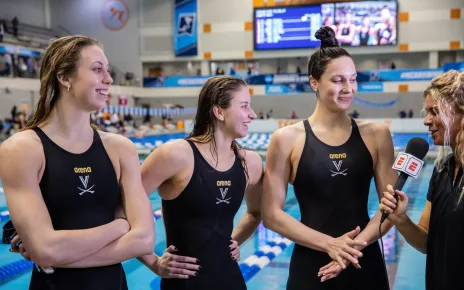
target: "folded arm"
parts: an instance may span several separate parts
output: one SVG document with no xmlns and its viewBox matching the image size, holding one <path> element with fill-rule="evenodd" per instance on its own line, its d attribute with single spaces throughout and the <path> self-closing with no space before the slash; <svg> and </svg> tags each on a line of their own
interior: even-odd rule
<svg viewBox="0 0 464 290">
<path fill-rule="evenodd" d="M 131 141 L 121 136 L 117 136 L 118 139 L 114 148 L 118 148 L 120 158 L 121 178 L 120 182 L 121 194 L 121 198 L 123 209 L 131 228 L 129 232 L 91 255 L 73 263 L 56 265 L 57 267 L 70 268 L 93 267 L 110 265 L 122 262 L 129 259 L 152 254 L 153 252 L 155 240 L 155 231 L 153 215 L 151 205 L 143 187 L 141 178 L 140 167 L 137 151 Z"/>
<path fill-rule="evenodd" d="M 34 133 L 26 131 L 16 134 L 2 144 L 0 148 L 0 176 L 2 180 L 8 207 L 14 226 L 31 258 L 35 263 L 44 268 L 59 264 L 68 263 L 78 260 L 95 253 L 105 246 L 127 233 L 130 225 L 124 220 L 120 219 L 98 227 L 82 230 L 54 230 L 51 219 L 41 193 L 39 185 L 39 173 L 42 166 L 44 166 L 43 150 L 40 142 Z"/>
</svg>

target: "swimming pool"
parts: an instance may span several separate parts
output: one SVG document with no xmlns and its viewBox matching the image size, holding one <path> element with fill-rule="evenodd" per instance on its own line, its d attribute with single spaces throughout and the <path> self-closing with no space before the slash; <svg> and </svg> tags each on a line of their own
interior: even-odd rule
<svg viewBox="0 0 464 290">
<path fill-rule="evenodd" d="M 397 290 L 416 289 L 425 289 L 425 256 L 414 249 L 406 243 L 401 235 L 394 228 L 384 237 L 385 255 L 390 280 L 393 289 Z M 247 281 L 248 289 L 255 290 L 285 289 L 288 273 L 289 262 L 293 247 L 293 244 L 286 248 L 263 268 Z M 428 161 L 417 179 L 408 179 L 403 189 L 408 195 L 410 199 L 409 214 L 414 223 L 418 221 L 426 201 L 426 194 L 429 180 L 433 170 L 433 163 Z M 123 263 L 128 279 L 129 289 L 159 289 L 159 278 L 134 258 Z M 254 235 L 241 246 L 242 263 L 246 258 L 251 256 L 278 235 L 260 225 Z M 28 289 L 30 277 L 30 270 L 8 281 L 2 280 L 2 271 L 0 270 L 0 289 L 9 290 L 17 290 Z M 9 246 L 0 244 L 0 269 L 4 269 L 8 265 L 20 261 L 25 261 L 17 254 L 13 254 L 8 251 Z M 300 216 L 299 207 L 295 198 L 293 187 L 289 186 L 284 210 L 298 220 Z M 155 252 L 160 255 L 165 250 L 165 235 L 162 220 L 158 219 L 155 224 L 157 234 Z M 370 217 L 378 210 L 378 199 L 373 181 L 370 188 L 368 208 Z M 149 197 L 154 210 L 159 209 L 161 201 L 155 192 Z M 234 221 L 235 225 L 246 210 L 246 206 L 243 202 Z M 4 196 L 0 189 L 0 211 L 7 210 Z M 398 140 L 406 140 L 406 144 L 409 136 L 402 136 Z M 4 220 L 0 223 L 3 227 Z M 399 143 L 395 143 L 396 148 Z"/>
</svg>

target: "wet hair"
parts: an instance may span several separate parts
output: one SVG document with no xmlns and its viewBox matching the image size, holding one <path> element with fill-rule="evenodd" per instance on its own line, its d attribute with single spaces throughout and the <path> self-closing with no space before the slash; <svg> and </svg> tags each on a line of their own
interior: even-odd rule
<svg viewBox="0 0 464 290">
<path fill-rule="evenodd" d="M 330 62 L 335 59 L 346 56 L 351 58 L 351 56 L 345 49 L 340 47 L 337 39 L 336 39 L 334 30 L 328 26 L 324 26 L 317 30 L 315 37 L 321 41 L 320 48 L 315 51 L 311 56 L 308 63 L 308 76 L 312 76 L 314 79 L 319 80 L 326 70 L 327 67 Z"/>
<path fill-rule="evenodd" d="M 78 67 L 82 49 L 86 47 L 96 45 L 103 49 L 103 45 L 97 40 L 89 37 L 78 35 L 58 38 L 51 42 L 46 51 L 42 60 L 40 71 L 40 97 L 34 114 L 26 126 L 23 130 L 35 128 L 46 121 L 57 102 L 60 96 L 60 84 L 58 77 L 63 77 L 73 76 L 76 72 Z"/>
<path fill-rule="evenodd" d="M 459 72 L 455 70 L 451 70 L 433 79 L 431 83 L 424 92 L 424 98 L 429 96 L 436 102 L 438 111 L 443 125 L 445 129 L 444 142 L 444 146 L 440 148 L 439 154 L 435 162 L 438 171 L 442 171 L 444 163 L 443 160 L 446 154 L 445 147 L 448 147 L 451 143 L 451 127 L 454 122 L 455 114 L 457 113 L 464 114 L 464 72 Z M 464 164 L 464 128 L 461 124 L 461 129 L 458 133 L 455 140 L 456 147 L 454 152 L 463 166 Z M 460 194 L 458 203 L 460 203 L 464 195 L 464 187 Z"/>
<path fill-rule="evenodd" d="M 217 120 L 213 112 L 213 109 L 216 105 L 222 109 L 226 109 L 230 107 L 233 94 L 242 88 L 247 86 L 246 82 L 239 78 L 223 75 L 210 78 L 204 85 L 200 92 L 197 104 L 197 110 L 194 122 L 194 127 L 188 138 L 193 141 L 200 143 L 206 143 L 211 141 L 211 153 L 217 165 L 218 161 L 218 154 L 214 134 Z M 249 179 L 248 170 L 245 157 L 244 156 L 245 150 L 234 140 L 231 145 L 231 147 L 235 153 L 240 159 L 244 167 L 245 174 L 248 180 Z"/>
</svg>

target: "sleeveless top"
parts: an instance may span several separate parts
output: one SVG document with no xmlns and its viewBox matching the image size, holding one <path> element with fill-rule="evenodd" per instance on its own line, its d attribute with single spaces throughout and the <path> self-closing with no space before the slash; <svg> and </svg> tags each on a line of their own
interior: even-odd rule
<svg viewBox="0 0 464 290">
<path fill-rule="evenodd" d="M 308 120 L 303 121 L 306 134 L 305 143 L 299 163 L 294 183 L 294 191 L 300 207 L 302 223 L 315 230 L 336 238 L 360 226 L 361 232 L 370 220 L 368 214 L 367 205 L 370 185 L 373 174 L 373 163 L 371 155 L 363 141 L 355 120 L 351 118 L 352 131 L 348 140 L 340 146 L 331 146 L 318 139 L 312 130 Z M 341 272 L 338 277 L 322 283 L 317 275 L 320 268 L 332 261 L 327 253 L 296 245 L 292 254 L 287 289 L 295 290 L 304 289 L 353 289 L 354 284 L 356 289 L 388 289 L 388 282 L 385 268 L 378 243 L 374 242 L 363 250 L 363 257 L 359 259 L 362 269 L 356 269 L 351 265 Z"/>
<path fill-rule="evenodd" d="M 163 219 L 165 224 L 167 246 L 174 245 L 178 250 L 176 254 L 199 259 L 198 263 L 201 267 L 196 276 L 188 279 L 161 279 L 161 290 L 226 289 L 247 289 L 237 262 L 232 260 L 229 249 L 233 227 L 233 219 L 242 203 L 246 186 L 246 179 L 240 158 L 236 156 L 233 166 L 226 171 L 218 171 L 209 164 L 192 141 L 187 140 L 193 150 L 194 160 L 194 167 L 192 176 L 188 184 L 178 197 L 172 200 L 162 200 Z"/>
<path fill-rule="evenodd" d="M 93 142 L 89 149 L 83 153 L 77 154 L 66 151 L 51 140 L 39 127 L 33 129 L 39 137 L 42 143 L 45 157 L 45 168 L 40 184 L 41 192 L 55 230 L 74 230 L 94 228 L 109 223 L 115 219 L 115 211 L 119 197 L 119 186 L 116 173 L 97 131 L 94 130 Z M 103 267 L 81 268 L 55 268 L 54 274 L 46 274 L 33 267 L 30 289 L 91 289 L 100 290 L 127 289 L 126 278 L 121 263 Z"/>
</svg>

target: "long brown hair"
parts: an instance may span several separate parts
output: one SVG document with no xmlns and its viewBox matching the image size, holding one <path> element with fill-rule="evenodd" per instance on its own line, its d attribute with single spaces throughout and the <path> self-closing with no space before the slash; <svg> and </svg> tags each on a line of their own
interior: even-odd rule
<svg viewBox="0 0 464 290">
<path fill-rule="evenodd" d="M 211 141 L 211 153 L 216 162 L 216 167 L 218 162 L 218 154 L 216 144 L 214 137 L 214 133 L 216 125 L 216 119 L 213 112 L 213 109 L 216 105 L 222 109 L 226 109 L 230 107 L 230 103 L 233 98 L 233 93 L 238 91 L 243 87 L 247 87 L 247 85 L 242 79 L 230 76 L 217 76 L 209 79 L 202 88 L 197 104 L 197 110 L 194 122 L 194 127 L 188 138 L 193 141 L 200 143 L 207 143 Z M 248 170 L 245 157 L 245 150 L 234 140 L 231 145 L 234 152 L 240 159 L 243 165 L 247 181 L 249 180 Z"/>
<path fill-rule="evenodd" d="M 103 45 L 97 40 L 86 36 L 77 35 L 75 36 L 69 36 L 58 38 L 51 42 L 46 51 L 42 60 L 40 71 L 40 97 L 34 114 L 23 130 L 35 128 L 46 121 L 57 102 L 60 96 L 60 83 L 57 77 L 67 77 L 72 76 L 76 73 L 79 63 L 81 50 L 86 47 L 96 45 L 103 49 Z"/>
</svg>

